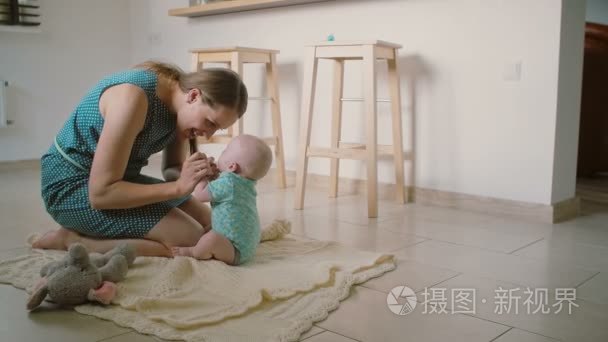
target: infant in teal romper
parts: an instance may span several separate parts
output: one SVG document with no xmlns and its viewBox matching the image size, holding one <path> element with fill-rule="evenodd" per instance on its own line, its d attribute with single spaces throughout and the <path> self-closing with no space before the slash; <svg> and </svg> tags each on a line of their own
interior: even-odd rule
<svg viewBox="0 0 608 342">
<path fill-rule="evenodd" d="M 210 182 L 207 188 L 212 198 L 211 204 L 212 210 L 212 229 L 229 239 L 234 246 L 237 254 L 237 264 L 249 261 L 254 255 L 258 244 L 260 240 L 260 225 L 256 202 L 256 197 L 257 193 L 255 187 L 256 181 L 245 178 L 232 172 L 222 172 L 218 179 Z"/>
<path fill-rule="evenodd" d="M 174 256 L 190 256 L 199 259 L 215 258 L 228 264 L 237 265 L 250 261 L 254 256 L 261 237 L 261 230 L 256 201 L 256 182 L 266 175 L 272 161 L 272 152 L 265 142 L 258 138 L 250 135 L 240 135 L 233 138 L 221 155 L 217 163 L 218 168 L 221 172 L 219 178 L 209 182 L 203 181 L 196 186 L 192 197 L 204 202 L 211 202 L 212 211 L 211 216 L 211 231 L 205 233 L 193 247 L 172 247 Z"/>
</svg>

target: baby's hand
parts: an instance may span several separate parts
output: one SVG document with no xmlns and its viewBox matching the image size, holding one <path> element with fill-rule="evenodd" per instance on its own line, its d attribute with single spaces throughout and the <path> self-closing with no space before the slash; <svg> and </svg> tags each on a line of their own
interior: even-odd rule
<svg viewBox="0 0 608 342">
<path fill-rule="evenodd" d="M 208 160 L 210 164 L 211 172 L 211 176 L 210 174 L 207 178 L 208 181 L 212 181 L 218 178 L 220 173 L 220 172 L 217 165 L 214 161 L 214 159 L 213 157 L 209 157 Z"/>
</svg>

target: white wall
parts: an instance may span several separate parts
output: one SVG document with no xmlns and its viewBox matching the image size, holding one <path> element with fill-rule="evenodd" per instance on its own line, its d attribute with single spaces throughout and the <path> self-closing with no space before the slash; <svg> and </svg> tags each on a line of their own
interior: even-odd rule
<svg viewBox="0 0 608 342">
<path fill-rule="evenodd" d="M 99 77 L 149 58 L 169 60 L 189 69 L 189 48 L 238 45 L 278 49 L 284 134 L 288 169 L 294 170 L 298 132 L 304 44 L 324 39 L 332 32 L 338 40 L 382 39 L 405 45 L 400 54 L 404 124 L 404 131 L 415 117 L 416 133 L 416 186 L 483 196 L 547 204 L 573 196 L 578 118 L 580 58 L 566 53 L 570 49 L 579 49 L 581 5 L 575 0 L 564 0 L 567 11 L 562 16 L 562 0 L 349 0 L 191 19 L 168 17 L 169 7 L 186 5 L 188 1 L 132 0 L 85 1 L 56 0 L 43 5 L 44 25 L 41 33 L 30 34 L 0 31 L 0 78 L 11 80 L 9 109 L 16 117 L 16 126 L 0 130 L 0 161 L 38 158 L 49 146 L 54 135 L 80 99 Z M 331 69 L 323 62 L 319 71 L 313 144 L 327 144 L 329 139 L 329 93 Z M 349 103 L 345 105 L 343 141 L 362 141 L 364 136 L 361 104 Z M 246 131 L 261 135 L 270 134 L 270 122 L 264 105 L 251 103 L 246 119 Z M 349 97 L 360 96 L 362 91 L 359 65 L 355 62 L 347 64 L 345 93 Z M 264 92 L 261 67 L 251 66 L 246 68 L 245 80 L 253 96 Z M 379 107 L 380 143 L 390 143 L 389 106 L 381 103 Z M 342 177 L 365 178 L 365 170 L 361 162 L 345 161 L 342 168 Z M 522 65 L 521 81 L 504 80 L 505 66 L 520 61 Z M 380 181 L 393 182 L 392 162 L 382 160 L 379 171 Z M 310 172 L 328 174 L 328 160 L 312 159 L 309 168 Z M 385 70 L 383 65 L 379 83 L 379 97 L 387 97 Z"/>
<path fill-rule="evenodd" d="M 331 33 L 339 40 L 381 39 L 402 44 L 400 55 L 403 107 L 406 126 L 415 115 L 416 129 L 416 185 L 420 187 L 529 202 L 548 204 L 555 199 L 574 195 L 570 185 L 553 192 L 554 157 L 561 152 L 555 150 L 556 124 L 567 137 L 574 128 L 565 121 L 557 123 L 557 104 L 562 0 L 409 0 L 341 1 L 189 19 L 167 16 L 167 9 L 186 5 L 188 1 L 131 0 L 131 63 L 150 58 L 169 60 L 189 69 L 189 48 L 239 45 L 278 49 L 284 134 L 288 169 L 294 169 L 298 131 L 304 44 L 321 40 Z M 312 142 L 325 145 L 329 140 L 329 93 L 331 70 L 327 64 L 320 65 Z M 362 141 L 364 132 L 360 104 L 345 104 L 343 141 Z M 246 118 L 246 131 L 262 135 L 271 130 L 263 106 L 252 104 Z M 354 62 L 346 67 L 346 97 L 360 96 L 362 90 L 359 66 Z M 390 143 L 389 106 L 379 104 L 380 143 Z M 341 177 L 365 178 L 365 170 L 361 162 L 343 161 Z M 260 94 L 262 79 L 259 68 L 251 67 L 245 79 L 252 95 Z M 503 80 L 505 65 L 522 61 L 521 81 Z M 382 160 L 379 171 L 380 181 L 394 182 L 392 162 Z M 328 174 L 329 161 L 312 159 L 309 168 L 310 172 Z M 387 97 L 383 75 L 379 82 L 379 97 Z M 565 163 L 577 159 L 569 155 L 561 161 Z M 562 114 L 572 109 L 562 103 Z"/>
<path fill-rule="evenodd" d="M 101 76 L 129 66 L 129 6 L 125 0 L 55 0 L 41 2 L 42 22 L 41 33 L 10 32 L 0 31 L 0 79 L 7 79 L 11 85 L 8 89 L 8 108 L 15 120 L 15 125 L 7 128 L 0 128 L 0 161 L 14 160 L 37 159 L 48 149 L 54 136 L 84 94 Z"/>
<path fill-rule="evenodd" d="M 563 5 L 561 29 L 559 80 L 557 114 L 553 178 L 552 203 L 556 203 L 571 198 L 575 192 L 579 129 L 581 100 L 582 75 L 584 48 L 585 22 L 585 0 L 564 0 Z"/>
<path fill-rule="evenodd" d="M 597 23 L 608 25 L 608 1 L 604 0 L 587 0 L 586 19 L 587 21 Z"/>
</svg>

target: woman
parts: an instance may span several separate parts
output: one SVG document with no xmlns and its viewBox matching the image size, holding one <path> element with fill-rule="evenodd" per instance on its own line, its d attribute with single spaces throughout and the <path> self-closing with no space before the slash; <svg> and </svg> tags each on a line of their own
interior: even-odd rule
<svg viewBox="0 0 608 342">
<path fill-rule="evenodd" d="M 41 160 L 42 195 L 47 211 L 62 227 L 44 235 L 33 243 L 34 248 L 65 250 L 72 243 L 81 242 L 91 251 L 104 252 L 125 241 L 136 247 L 138 255 L 169 256 L 171 247 L 183 245 L 192 246 L 199 240 L 205 228 L 210 226 L 210 208 L 189 196 L 196 184 L 205 177 L 214 177 L 217 170 L 212 162 L 199 152 L 188 155 L 188 140 L 200 136 L 210 137 L 219 129 L 229 128 L 245 111 L 247 106 L 247 90 L 239 76 L 228 69 L 206 69 L 191 73 L 184 73 L 176 67 L 162 63 L 146 62 L 131 70 L 114 74 L 102 80 L 86 95 L 55 138 L 54 143 Z M 166 182 L 139 174 L 151 154 L 163 150 L 162 172 Z"/>
</svg>

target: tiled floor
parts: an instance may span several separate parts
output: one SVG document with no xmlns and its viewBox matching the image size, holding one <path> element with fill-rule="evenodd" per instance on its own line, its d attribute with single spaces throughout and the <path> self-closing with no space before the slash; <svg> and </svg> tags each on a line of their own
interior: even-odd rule
<svg viewBox="0 0 608 342">
<path fill-rule="evenodd" d="M 361 249 L 373 251 L 390 251 L 397 256 L 398 267 L 395 271 L 356 287 L 338 309 L 304 335 L 302 339 L 310 342 L 387 341 L 494 341 L 502 342 L 608 341 L 608 207 L 586 204 L 584 216 L 569 222 L 556 225 L 532 223 L 448 209 L 410 204 L 403 206 L 384 201 L 380 203 L 380 218 L 373 220 L 367 219 L 365 198 L 360 195 L 346 194 L 336 199 L 329 199 L 324 192 L 309 189 L 304 211 L 293 211 L 293 188 L 277 190 L 270 179 L 259 186 L 259 208 L 262 221 L 267 223 L 276 218 L 286 218 L 293 221 L 293 233 L 319 239 L 334 240 Z M 119 342 L 158 341 L 152 337 L 141 335 L 108 322 L 77 314 L 68 310 L 46 311 L 29 314 L 25 311 L 25 292 L 0 284 L 0 341 L 96 341 Z M 39 172 L 35 169 L 0 170 L 0 233 L 0 259 L 19 253 L 28 234 L 56 227 L 46 214 L 39 198 Z M 387 294 L 398 285 L 408 286 L 417 293 L 418 304 L 412 313 L 402 316 L 394 314 L 387 308 Z M 547 289 L 549 313 L 527 313 L 525 302 L 528 287 L 535 293 Z M 556 288 L 577 288 L 577 295 L 572 314 L 568 314 L 565 308 L 556 314 L 555 300 Z M 452 307 L 453 295 L 464 290 L 475 290 L 475 310 Z M 509 311 L 500 302 L 499 294 L 504 290 L 511 290 Z M 425 289 L 432 299 L 426 306 L 423 302 Z M 441 306 L 446 303 L 446 313 L 431 312 Z M 540 299 L 532 302 L 532 309 L 542 304 Z M 159 175 L 152 168 L 150 174 Z"/>
</svg>

